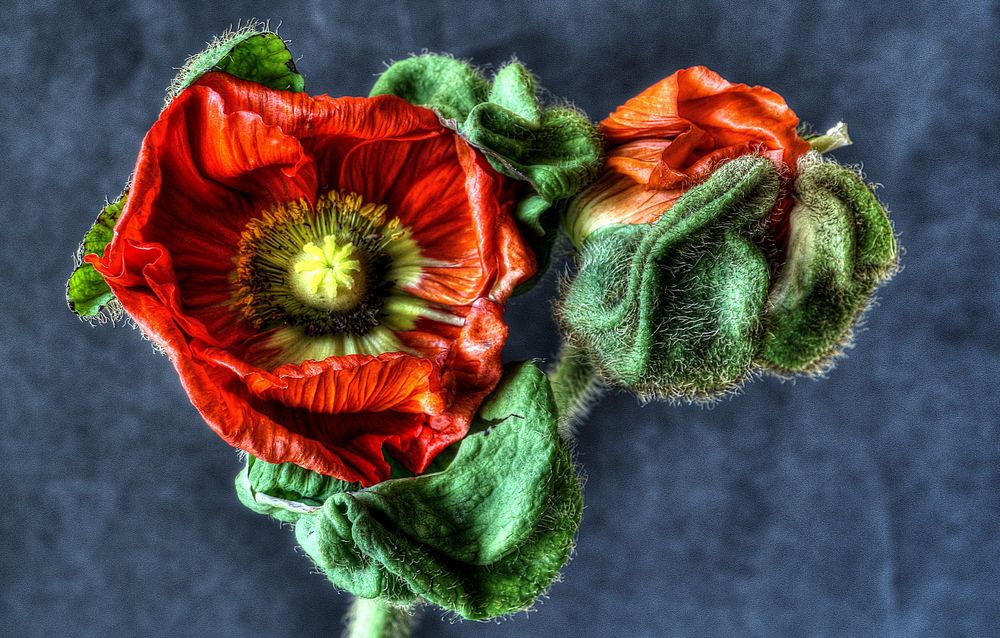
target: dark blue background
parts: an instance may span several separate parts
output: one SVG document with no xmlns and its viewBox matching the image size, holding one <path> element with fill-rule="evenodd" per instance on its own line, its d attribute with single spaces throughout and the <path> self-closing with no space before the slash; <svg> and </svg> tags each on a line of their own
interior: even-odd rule
<svg viewBox="0 0 1000 638">
<path fill-rule="evenodd" d="M 587 472 L 586 510 L 575 558 L 537 610 L 498 625 L 440 622 L 438 611 L 426 612 L 419 636 L 463 636 L 996 635 L 1000 630 L 1000 522 L 997 374 L 1000 369 L 997 188 L 1000 18 L 996 2 L 584 2 L 476 2 L 472 3 L 188 2 L 180 4 L 67 2 L 6 3 L 0 15 L 0 194 L 2 198 L 2 430 L 0 441 L 0 635 L 337 636 L 348 596 L 336 592 L 293 545 L 292 531 L 242 508 L 231 489 L 240 462 L 191 409 L 170 364 L 129 328 L 91 328 L 69 315 L 62 298 L 72 253 L 105 197 L 116 195 L 130 172 L 141 138 L 162 105 L 163 89 L 185 57 L 239 18 L 271 18 L 291 42 L 311 92 L 364 95 L 384 62 L 426 48 L 497 65 L 516 53 L 555 94 L 572 98 L 595 119 L 676 68 L 704 63 L 734 81 L 766 85 L 783 94 L 801 117 L 822 129 L 844 118 L 857 144 L 836 154 L 841 161 L 861 164 L 888 205 L 905 248 L 904 269 L 884 291 L 849 357 L 826 380 L 786 383 L 766 378 L 712 409 L 660 404 L 641 407 L 630 396 L 608 395 L 579 433 L 578 452 Z M 548 305 L 556 278 L 551 274 L 543 287 L 511 304 L 509 358 L 550 357 L 558 347 Z"/>
</svg>

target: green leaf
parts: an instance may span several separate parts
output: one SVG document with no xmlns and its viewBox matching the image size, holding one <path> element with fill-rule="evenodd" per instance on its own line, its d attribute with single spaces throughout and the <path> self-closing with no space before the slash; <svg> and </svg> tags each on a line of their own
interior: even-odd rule
<svg viewBox="0 0 1000 638">
<path fill-rule="evenodd" d="M 759 343 L 760 323 L 770 279 L 766 258 L 756 243 L 766 216 L 775 204 L 779 180 L 771 162 L 755 155 L 734 159 L 716 170 L 706 182 L 690 190 L 654 223 L 608 226 L 593 232 L 584 243 L 578 274 L 566 286 L 557 312 L 568 342 L 588 353 L 605 382 L 624 387 L 642 396 L 706 400 L 734 389 L 750 372 Z"/>
<path fill-rule="evenodd" d="M 521 236 L 530 246 L 536 258 L 536 271 L 529 279 L 519 284 L 514 290 L 513 295 L 519 295 L 532 289 L 545 275 L 551 262 L 555 238 L 558 236 L 561 213 L 565 205 L 564 201 L 552 203 L 537 195 L 527 195 L 520 200 L 515 210 L 515 217 L 522 226 L 531 230 Z"/>
<path fill-rule="evenodd" d="M 803 168 L 795 184 L 797 204 L 789 215 L 790 233 L 788 254 L 769 296 L 765 320 L 766 332 L 760 356 L 761 364 L 781 374 L 822 371 L 850 339 L 853 326 L 867 306 L 873 291 L 896 271 L 898 249 L 888 215 L 866 183 L 852 170 L 831 162 L 817 162 Z"/>
<path fill-rule="evenodd" d="M 442 472 L 389 480 L 363 490 L 333 494 L 318 511 L 299 517 L 295 533 L 300 544 L 335 585 L 359 596 L 403 604 L 421 598 L 468 618 L 491 618 L 526 608 L 546 589 L 568 559 L 582 511 L 582 491 L 568 449 L 559 436 L 552 394 L 544 374 L 533 364 L 526 363 L 510 369 L 495 393 L 485 402 L 472 429 L 484 430 L 466 437 L 452 463 Z"/>
<path fill-rule="evenodd" d="M 235 31 L 229 31 L 215 38 L 204 51 L 189 58 L 168 90 L 168 103 L 205 73 L 216 70 L 223 71 L 242 79 L 259 83 L 272 89 L 299 92 L 304 91 L 304 78 L 297 70 L 291 53 L 282 39 L 274 33 L 265 30 L 261 24 L 255 22 Z"/>
<path fill-rule="evenodd" d="M 118 311 L 113 307 L 116 303 L 114 295 L 102 276 L 97 272 L 91 264 L 82 262 L 84 256 L 90 254 L 103 255 L 107 245 L 113 237 L 114 227 L 125 205 L 127 195 L 123 194 L 102 209 L 91 229 L 86 233 L 77 253 L 78 266 L 73 271 L 67 283 L 67 302 L 71 311 L 84 318 L 101 320 L 108 311 L 113 317 Z"/>
<path fill-rule="evenodd" d="M 601 151 L 592 126 L 588 120 L 572 109 L 556 108 L 543 111 L 539 124 L 534 124 L 501 106 L 488 102 L 476 106 L 469 114 L 460 130 L 470 143 L 484 150 L 496 170 L 511 177 L 528 181 L 540 197 L 550 202 L 573 196 L 594 178 L 601 158 Z M 538 224 L 530 224 L 536 231 Z"/>
</svg>

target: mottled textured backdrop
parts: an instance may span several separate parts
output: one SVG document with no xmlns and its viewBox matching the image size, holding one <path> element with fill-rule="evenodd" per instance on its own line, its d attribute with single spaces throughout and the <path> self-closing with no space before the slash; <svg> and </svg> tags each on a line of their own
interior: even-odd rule
<svg viewBox="0 0 1000 638">
<path fill-rule="evenodd" d="M 419 636 L 982 636 L 1000 633 L 1000 454 L 996 378 L 1000 365 L 998 110 L 1000 16 L 996 2 L 605 2 L 182 2 L 8 2 L 0 13 L 0 212 L 3 216 L 0 342 L 3 423 L 0 443 L 0 634 L 14 636 L 336 636 L 349 598 L 336 592 L 293 546 L 292 532 L 241 507 L 231 486 L 240 463 L 191 408 L 168 361 L 129 328 L 92 328 L 74 319 L 62 302 L 71 256 L 106 195 L 117 195 L 131 169 L 141 138 L 157 114 L 174 68 L 212 36 L 243 17 L 269 18 L 292 43 L 310 92 L 364 95 L 385 62 L 428 48 L 496 65 L 516 54 L 558 95 L 570 96 L 595 119 L 676 68 L 704 63 L 734 81 L 771 86 L 818 129 L 846 119 L 857 144 L 835 154 L 842 162 L 861 163 L 890 209 L 905 248 L 904 269 L 884 291 L 849 357 L 823 382 L 762 380 L 712 409 L 657 404 L 641 407 L 630 396 L 608 395 L 579 433 L 578 454 L 587 471 L 586 510 L 575 558 L 537 609 L 500 624 L 450 623 L 427 611 Z M 510 305 L 510 359 L 552 356 L 557 345 L 548 305 L 555 274 L 540 288 Z"/>
</svg>

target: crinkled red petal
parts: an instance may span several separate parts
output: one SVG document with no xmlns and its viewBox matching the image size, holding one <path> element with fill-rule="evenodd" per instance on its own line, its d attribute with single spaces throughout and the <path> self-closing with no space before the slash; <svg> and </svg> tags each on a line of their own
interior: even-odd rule
<svg viewBox="0 0 1000 638">
<path fill-rule="evenodd" d="M 479 299 L 469 308 L 465 323 L 456 338 L 444 365 L 454 373 L 456 389 L 455 399 L 444 413 L 429 415 L 416 437 L 396 443 L 389 442 L 388 446 L 399 460 L 412 472 L 421 473 L 438 453 L 450 444 L 463 438 L 468 431 L 472 419 L 481 402 L 496 386 L 502 373 L 502 351 L 508 332 L 507 326 L 503 321 L 503 310 L 501 305 L 487 299 Z"/>
</svg>

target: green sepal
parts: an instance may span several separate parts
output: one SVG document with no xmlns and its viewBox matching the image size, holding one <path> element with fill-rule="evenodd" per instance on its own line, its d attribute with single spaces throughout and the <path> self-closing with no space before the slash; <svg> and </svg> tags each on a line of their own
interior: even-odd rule
<svg viewBox="0 0 1000 638">
<path fill-rule="evenodd" d="M 833 162 L 819 160 L 802 165 L 795 183 L 796 204 L 789 216 L 790 233 L 786 260 L 777 274 L 775 284 L 769 295 L 765 320 L 766 331 L 759 359 L 762 365 L 780 374 L 821 371 L 842 349 L 851 336 L 853 326 L 866 308 L 875 289 L 895 272 L 898 259 L 898 247 L 888 215 L 870 188 L 856 172 Z"/>
<path fill-rule="evenodd" d="M 242 504 L 252 511 L 294 524 L 302 515 L 316 510 L 329 498 L 335 494 L 359 489 L 359 485 L 308 470 L 291 463 L 269 463 L 248 454 L 246 466 L 236 477 L 236 493 Z"/>
<path fill-rule="evenodd" d="M 758 156 L 742 156 L 719 167 L 707 181 L 687 192 L 654 223 L 606 226 L 589 235 L 584 243 L 577 275 L 566 284 L 557 314 L 568 341 L 588 354 L 604 381 L 644 396 L 705 401 L 733 389 L 749 374 L 759 345 L 760 323 L 770 279 L 767 261 L 758 244 L 765 219 L 776 202 L 779 181 L 771 161 Z"/>
<path fill-rule="evenodd" d="M 503 67 L 494 77 L 490 91 L 489 102 L 506 109 L 510 112 L 521 117 L 524 121 L 536 126 L 540 126 L 542 122 L 543 110 L 536 96 L 537 92 L 536 79 L 524 66 L 518 63 L 511 63 Z"/>
<path fill-rule="evenodd" d="M 380 76 L 371 90 L 371 96 L 391 94 L 436 111 L 444 123 L 482 151 L 496 170 L 509 177 L 528 182 L 540 200 L 517 208 L 516 215 L 520 222 L 539 236 L 546 232 L 540 218 L 552 202 L 572 196 L 592 181 L 600 167 L 602 148 L 596 129 L 585 115 L 575 109 L 564 106 L 544 106 L 538 98 L 540 91 L 534 77 L 521 63 L 513 62 L 503 67 L 490 81 L 467 63 L 444 56 L 429 54 L 414 57 L 395 63 Z"/>
<path fill-rule="evenodd" d="M 271 89 L 299 92 L 304 91 L 304 78 L 297 70 L 291 53 L 283 40 L 260 23 L 255 22 L 234 31 L 229 31 L 215 38 L 204 51 L 189 58 L 168 89 L 167 103 L 208 71 L 223 71 L 242 79 L 259 83 Z"/>
<path fill-rule="evenodd" d="M 562 213 L 567 200 L 562 200 L 552 203 L 546 201 L 538 195 L 530 195 L 521 199 L 515 212 L 516 219 L 533 219 L 532 224 L 536 224 L 540 231 L 525 232 L 522 236 L 531 248 L 535 257 L 536 269 L 532 276 L 519 284 L 513 291 L 512 296 L 520 295 L 532 289 L 546 274 L 551 263 L 556 240 L 558 236 Z"/>
<path fill-rule="evenodd" d="M 370 96 L 385 95 L 397 95 L 410 103 L 434 109 L 442 119 L 461 122 L 476 105 L 486 100 L 489 94 L 490 84 L 483 75 L 465 62 L 446 56 L 429 54 L 409 58 L 392 64 L 376 81 L 370 92 Z"/>
<path fill-rule="evenodd" d="M 83 262 L 83 257 L 90 253 L 102 257 L 108 244 L 113 239 L 114 227 L 125 205 L 127 195 L 123 193 L 113 202 L 108 204 L 102 209 L 90 230 L 85 235 L 77 251 L 77 264 L 67 283 L 66 292 L 67 304 L 72 312 L 83 318 L 95 320 L 114 319 L 119 313 L 115 296 L 106 282 L 90 263 Z"/>
<path fill-rule="evenodd" d="M 563 107 L 551 108 L 542 112 L 537 124 L 493 102 L 486 102 L 476 106 L 468 115 L 460 131 L 471 144 L 485 151 L 492 166 L 499 172 L 511 177 L 528 181 L 540 197 L 549 202 L 567 198 L 577 193 L 595 177 L 600 160 L 600 146 L 591 122 L 574 109 Z M 536 218 L 522 216 L 521 221 L 537 232 L 541 231 Z"/>
<path fill-rule="evenodd" d="M 469 619 L 485 619 L 528 608 L 551 583 L 569 557 L 582 512 L 582 491 L 570 453 L 557 431 L 558 419 L 549 383 L 543 373 L 532 362 L 510 366 L 496 391 L 486 400 L 452 462 L 442 471 L 409 478 L 391 479 L 365 489 L 350 491 L 327 490 L 320 481 L 302 489 L 308 479 L 274 480 L 271 486 L 285 496 L 294 496 L 291 485 L 298 485 L 304 499 L 279 508 L 278 517 L 296 524 L 296 539 L 335 585 L 358 596 L 404 605 L 421 598 Z M 245 503 L 249 491 L 244 487 L 254 475 L 254 465 L 237 477 L 237 488 Z M 261 512 L 259 497 L 251 501 L 251 508 Z M 318 510 L 314 504 L 321 495 L 328 495 Z"/>
</svg>

